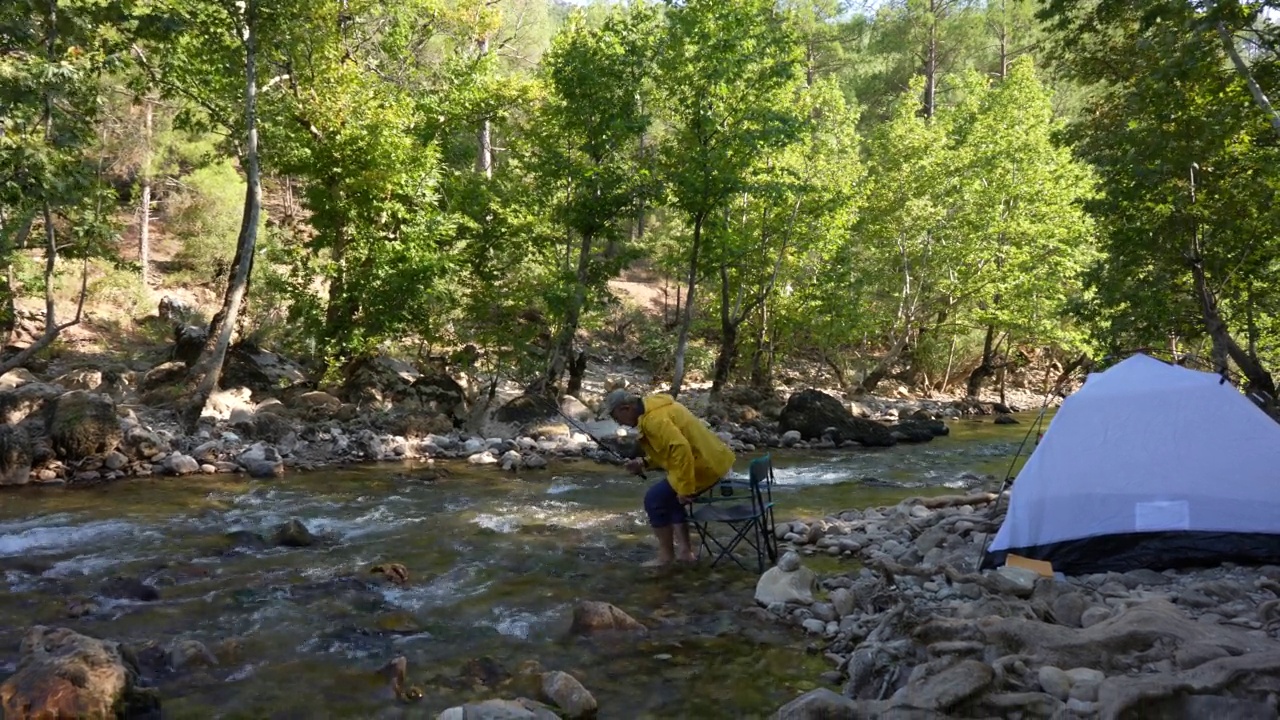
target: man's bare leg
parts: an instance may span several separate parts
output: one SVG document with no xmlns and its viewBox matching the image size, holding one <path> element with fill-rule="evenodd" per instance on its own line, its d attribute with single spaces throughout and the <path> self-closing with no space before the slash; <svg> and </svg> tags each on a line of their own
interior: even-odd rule
<svg viewBox="0 0 1280 720">
<path fill-rule="evenodd" d="M 692 547 L 688 524 L 681 523 L 674 526 L 674 536 L 676 548 L 676 558 L 683 562 L 696 562 L 697 556 Z"/>
<path fill-rule="evenodd" d="M 650 567 L 664 566 L 672 563 L 675 558 L 674 542 L 675 526 L 653 527 L 654 534 L 658 542 L 658 558 L 645 562 L 643 566 Z M 682 525 L 685 529 L 684 534 L 687 543 L 687 527 Z"/>
</svg>

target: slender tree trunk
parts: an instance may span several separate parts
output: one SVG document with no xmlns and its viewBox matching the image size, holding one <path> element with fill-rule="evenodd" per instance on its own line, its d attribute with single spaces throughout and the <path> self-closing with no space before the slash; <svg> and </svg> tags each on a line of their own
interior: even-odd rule
<svg viewBox="0 0 1280 720">
<path fill-rule="evenodd" d="M 586 286 L 593 240 L 592 234 L 584 233 L 581 237 L 575 274 L 575 285 L 574 292 L 566 312 L 563 327 L 552 349 L 547 372 L 544 378 L 545 388 L 548 390 L 559 382 L 573 355 L 573 343 L 580 321 L 581 311 L 585 301 Z"/>
<path fill-rule="evenodd" d="M 1249 68 L 1237 50 L 1233 37 L 1223 22 L 1219 21 L 1216 25 L 1217 30 L 1222 41 L 1224 49 L 1238 73 L 1246 83 L 1258 107 L 1263 111 L 1277 136 L 1280 136 L 1280 115 L 1276 111 Z"/>
<path fill-rule="evenodd" d="M 478 147 L 476 166 L 477 172 L 484 174 L 486 178 L 491 178 L 493 160 L 491 130 L 491 123 L 489 118 L 483 118 L 477 133 Z M 489 39 L 487 35 L 480 38 L 478 42 L 478 53 L 482 59 L 489 54 Z"/>
<path fill-rule="evenodd" d="M 967 380 L 966 393 L 969 398 L 976 398 L 980 394 L 982 385 L 995 374 L 994 353 L 994 347 L 995 328 L 994 324 L 988 324 L 985 335 L 981 363 L 972 372 Z"/>
<path fill-rule="evenodd" d="M 673 380 L 670 390 L 672 397 L 678 397 L 684 380 L 687 349 L 692 322 L 702 229 L 706 216 L 701 214 L 694 217 L 693 238 L 689 268 L 687 289 L 684 299 L 684 310 L 680 324 L 674 361 Z"/>
<path fill-rule="evenodd" d="M 1256 356 L 1241 348 L 1232 336 L 1222 318 L 1213 292 L 1209 289 L 1201 257 L 1196 256 L 1191 263 L 1194 285 L 1207 331 L 1214 344 L 1215 352 L 1223 355 L 1222 364 L 1224 370 L 1226 357 L 1234 362 L 1245 376 L 1249 392 L 1262 395 L 1273 409 L 1276 402 L 1276 387 L 1273 377 L 1266 370 Z"/>
<path fill-rule="evenodd" d="M 721 337 L 713 374 L 711 397 L 718 398 L 727 382 L 736 352 L 738 330 L 740 319 L 731 316 L 730 305 L 730 281 L 727 266 L 722 263 L 720 267 L 721 289 L 720 313 L 721 317 Z"/>
<path fill-rule="evenodd" d="M 569 370 L 569 378 L 565 394 L 580 398 L 582 384 L 585 374 L 588 358 L 586 351 L 580 351 L 570 365 Z"/>
<path fill-rule="evenodd" d="M 951 379 L 951 374 L 954 366 L 955 354 L 957 343 L 957 339 L 953 331 L 949 347 L 947 363 L 939 390 L 940 393 L 946 393 Z"/>
<path fill-rule="evenodd" d="M 769 322 L 768 303 L 762 304 L 760 321 L 756 339 L 756 345 L 752 355 L 751 382 L 753 387 L 760 388 L 767 388 L 771 386 L 771 382 L 766 365 L 766 358 L 769 352 L 770 338 L 768 327 Z"/>
<path fill-rule="evenodd" d="M 246 131 L 244 165 L 246 176 L 245 203 L 236 251 L 221 308 L 211 321 L 208 338 L 199 358 L 189 372 L 187 382 L 192 391 L 191 400 L 184 414 L 184 424 L 189 432 L 194 432 L 209 396 L 216 388 L 248 284 L 250 271 L 256 246 L 256 237 L 261 211 L 260 167 L 258 153 L 256 59 L 256 28 L 258 0 L 245 0 L 240 18 L 245 60 L 244 114 Z"/>
<path fill-rule="evenodd" d="M 141 278 L 144 285 L 150 284 L 150 232 L 152 185 L 152 142 L 153 104 L 149 96 L 143 98 L 144 112 L 144 129 L 142 170 L 140 179 L 141 187 L 139 241 L 138 249 Z"/>
<path fill-rule="evenodd" d="M 938 16 L 938 0 L 930 0 L 930 23 L 925 51 L 924 74 L 925 85 L 923 93 L 921 115 L 926 118 L 931 118 L 935 115 L 936 101 L 936 92 L 938 68 L 938 24 L 940 20 Z"/>
<path fill-rule="evenodd" d="M 0 258 L 4 258 L 6 266 L 4 276 L 0 280 L 0 351 L 9 343 L 17 323 L 16 300 L 18 289 L 14 258 L 18 250 L 26 248 L 28 238 L 34 224 L 37 213 L 31 210 L 12 235 L 8 231 L 0 232 L 0 240 L 10 244 L 0 248 Z"/>
</svg>

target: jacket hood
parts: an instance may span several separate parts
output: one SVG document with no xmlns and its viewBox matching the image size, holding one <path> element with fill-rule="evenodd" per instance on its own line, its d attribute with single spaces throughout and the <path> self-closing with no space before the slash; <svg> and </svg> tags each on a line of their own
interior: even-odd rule
<svg viewBox="0 0 1280 720">
<path fill-rule="evenodd" d="M 643 398 L 644 412 L 646 413 L 668 407 L 675 404 L 675 399 L 668 394 L 655 394 Z"/>
</svg>

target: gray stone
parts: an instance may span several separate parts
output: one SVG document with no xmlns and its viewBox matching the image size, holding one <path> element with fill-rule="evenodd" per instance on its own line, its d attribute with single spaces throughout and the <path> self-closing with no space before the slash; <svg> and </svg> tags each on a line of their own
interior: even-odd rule
<svg viewBox="0 0 1280 720">
<path fill-rule="evenodd" d="M 1034 571 L 1025 568 L 1009 566 L 1002 566 L 996 570 L 992 577 L 999 583 L 1001 593 L 1011 594 L 1020 597 L 1026 597 L 1033 593 L 1036 583 L 1042 577 Z"/>
<path fill-rule="evenodd" d="M 950 533 L 949 529 L 941 525 L 937 525 L 924 532 L 916 539 L 915 546 L 917 551 L 922 555 L 927 553 L 944 542 L 949 537 Z"/>
<path fill-rule="evenodd" d="M 820 688 L 803 694 L 780 708 L 774 717 L 774 720 L 852 720 L 858 716 L 857 704 L 852 700 L 827 688 Z"/>
<path fill-rule="evenodd" d="M 200 468 L 200 464 L 193 458 L 178 452 L 174 452 L 166 457 L 163 463 L 163 469 L 167 474 L 179 476 L 187 475 L 199 472 Z"/>
<path fill-rule="evenodd" d="M 800 557 L 794 551 L 789 551 L 782 556 L 779 560 L 777 566 L 781 571 L 789 573 L 798 570 L 801 566 Z"/>
<path fill-rule="evenodd" d="M 895 705 L 914 707 L 928 710 L 945 711 L 984 691 L 994 681 L 994 671 L 989 665 L 975 660 L 964 660 L 930 677 L 926 677 L 909 683 L 903 690 L 899 699 L 895 701 Z"/>
<path fill-rule="evenodd" d="M 1038 672 L 1038 679 L 1041 689 L 1045 692 L 1063 701 L 1068 699 L 1072 683 L 1071 679 L 1066 672 L 1059 668 L 1047 665 L 1040 668 Z"/>
<path fill-rule="evenodd" d="M 1105 679 L 1105 673 L 1099 670 L 1092 668 L 1077 667 L 1067 670 L 1066 673 L 1073 685 L 1079 683 L 1088 683 L 1101 684 Z"/>
<path fill-rule="evenodd" d="M 573 676 L 561 671 L 552 671 L 543 674 L 541 684 L 541 692 L 544 700 L 560 708 L 566 718 L 578 720 L 594 716 L 598 708 L 597 701 L 587 689 Z"/>
<path fill-rule="evenodd" d="M 1175 662 L 1180 669 L 1187 670 L 1194 668 L 1216 659 L 1227 657 L 1230 653 L 1220 646 L 1207 643 L 1191 643 L 1179 648 L 1176 652 L 1174 658 Z"/>
<path fill-rule="evenodd" d="M 104 466 L 113 471 L 119 470 L 125 466 L 128 462 L 128 458 L 123 454 L 117 451 L 113 451 L 104 458 Z"/>
<path fill-rule="evenodd" d="M 837 614 L 842 617 L 849 616 L 855 612 L 856 602 L 856 598 L 852 592 L 845 588 L 838 588 L 830 593 L 829 599 Z"/>
<path fill-rule="evenodd" d="M 813 593 L 817 581 L 815 573 L 811 569 L 802 567 L 792 572 L 786 572 L 779 566 L 767 570 L 759 579 L 754 596 L 757 603 L 766 607 L 773 603 L 797 603 L 807 605 L 813 604 Z"/>
<path fill-rule="evenodd" d="M 831 603 L 814 603 L 811 608 L 814 616 L 824 622 L 830 622 L 838 619 L 837 612 Z"/>
<path fill-rule="evenodd" d="M 808 632 L 812 634 L 821 634 L 825 633 L 827 627 L 826 622 L 817 618 L 810 618 L 802 621 L 802 627 Z"/>
<path fill-rule="evenodd" d="M 1105 607 L 1093 606 L 1084 611 L 1081 617 L 1081 628 L 1088 628 L 1111 618 L 1111 611 Z"/>
<path fill-rule="evenodd" d="M 1068 627 L 1077 628 L 1081 627 L 1082 616 L 1089 606 L 1087 601 L 1082 594 L 1074 592 L 1068 592 L 1060 595 L 1054 599 L 1051 607 L 1052 615 L 1057 623 Z"/>
</svg>

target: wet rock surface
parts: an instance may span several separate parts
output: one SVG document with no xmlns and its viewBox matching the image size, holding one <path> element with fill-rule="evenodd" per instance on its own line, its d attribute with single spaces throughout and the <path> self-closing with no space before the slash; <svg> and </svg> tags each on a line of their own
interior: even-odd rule
<svg viewBox="0 0 1280 720">
<path fill-rule="evenodd" d="M 37 626 L 28 631 L 21 647 L 21 658 L 15 672 L 0 685 L 0 707 L 6 720 L 37 720 L 45 718 L 74 718 L 159 717 L 159 702 L 152 696 L 148 696 L 137 687 L 137 670 L 126 661 L 119 644 L 86 636 L 68 629 Z"/>
</svg>

